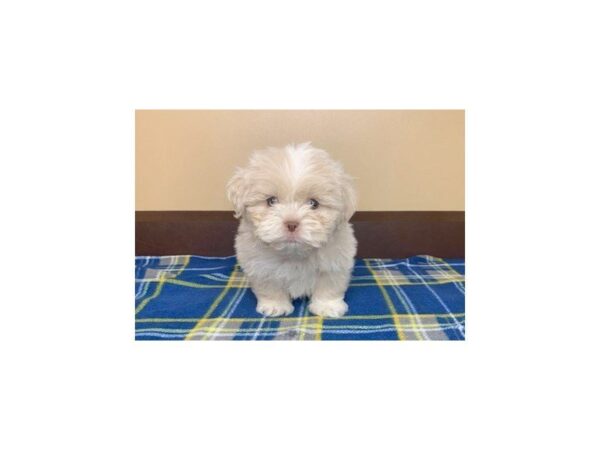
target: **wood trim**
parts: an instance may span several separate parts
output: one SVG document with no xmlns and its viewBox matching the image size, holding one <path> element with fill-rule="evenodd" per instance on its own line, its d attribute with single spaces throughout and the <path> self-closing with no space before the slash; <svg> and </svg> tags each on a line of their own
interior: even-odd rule
<svg viewBox="0 0 600 450">
<path fill-rule="evenodd" d="M 465 236 L 465 216 L 463 211 L 398 211 L 368 212 L 356 212 L 351 220 L 359 244 L 357 257 L 390 258 L 403 258 L 420 254 L 425 254 L 448 258 L 464 258 Z M 135 211 L 136 237 L 135 251 L 138 256 L 191 254 L 209 256 L 226 256 L 234 254 L 233 244 L 238 222 L 231 211 Z"/>
</svg>

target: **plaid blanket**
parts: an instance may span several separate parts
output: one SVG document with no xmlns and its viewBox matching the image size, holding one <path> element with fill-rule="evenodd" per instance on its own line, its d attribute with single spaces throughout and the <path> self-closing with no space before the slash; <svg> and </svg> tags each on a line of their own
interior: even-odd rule
<svg viewBox="0 0 600 450">
<path fill-rule="evenodd" d="M 350 286 L 345 298 L 350 308 L 346 316 L 334 320 L 309 314 L 306 299 L 294 300 L 295 312 L 288 317 L 266 318 L 255 312 L 256 299 L 234 257 L 169 256 L 157 257 L 136 257 L 135 307 L 135 340 L 393 340 L 465 340 L 464 277 L 464 260 L 442 259 L 429 256 L 417 256 L 401 260 L 381 259 L 356 259 Z"/>
</svg>

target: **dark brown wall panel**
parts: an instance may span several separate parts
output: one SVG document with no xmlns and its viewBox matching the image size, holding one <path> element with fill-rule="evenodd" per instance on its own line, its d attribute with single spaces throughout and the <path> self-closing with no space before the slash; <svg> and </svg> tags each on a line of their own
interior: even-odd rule
<svg viewBox="0 0 600 450">
<path fill-rule="evenodd" d="M 451 258 L 463 258 L 465 242 L 465 217 L 463 211 L 396 211 L 392 212 L 357 212 L 351 220 L 353 224 L 358 242 L 358 257 L 389 258 L 401 258 L 422 254 Z M 234 254 L 233 242 L 238 223 L 231 211 L 137 211 L 136 216 L 136 255 L 166 255 L 189 254 L 209 256 L 225 256 Z"/>
</svg>

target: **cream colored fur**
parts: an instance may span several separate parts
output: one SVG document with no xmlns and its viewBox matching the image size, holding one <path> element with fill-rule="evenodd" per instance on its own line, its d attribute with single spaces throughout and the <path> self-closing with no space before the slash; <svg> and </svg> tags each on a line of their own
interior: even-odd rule
<svg viewBox="0 0 600 450">
<path fill-rule="evenodd" d="M 293 310 L 292 299 L 310 296 L 309 309 L 313 314 L 329 317 L 341 317 L 349 309 L 344 300 L 354 262 L 357 244 L 352 228 L 348 221 L 356 209 L 356 195 L 350 178 L 339 163 L 332 160 L 326 152 L 305 143 L 298 145 L 290 145 L 282 149 L 270 149 L 254 152 L 246 168 L 238 169 L 228 184 L 227 192 L 240 223 L 235 242 L 237 258 L 258 300 L 257 311 L 266 316 L 289 315 Z M 298 223 L 297 228 L 291 233 L 286 223 Z M 311 207 L 311 199 L 318 201 L 318 208 Z M 276 202 L 270 206 L 267 200 L 275 196 Z"/>
</svg>

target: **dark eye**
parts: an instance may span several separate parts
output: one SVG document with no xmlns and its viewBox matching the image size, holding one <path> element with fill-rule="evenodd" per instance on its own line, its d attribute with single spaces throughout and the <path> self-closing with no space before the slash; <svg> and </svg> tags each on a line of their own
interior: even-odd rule
<svg viewBox="0 0 600 450">
<path fill-rule="evenodd" d="M 278 202 L 278 199 L 276 197 L 272 196 L 266 200 L 268 206 L 272 206 Z"/>
<path fill-rule="evenodd" d="M 310 204 L 311 209 L 317 209 L 319 207 L 319 203 L 318 201 L 314 199 L 310 199 L 309 202 L 309 206 Z"/>
</svg>

